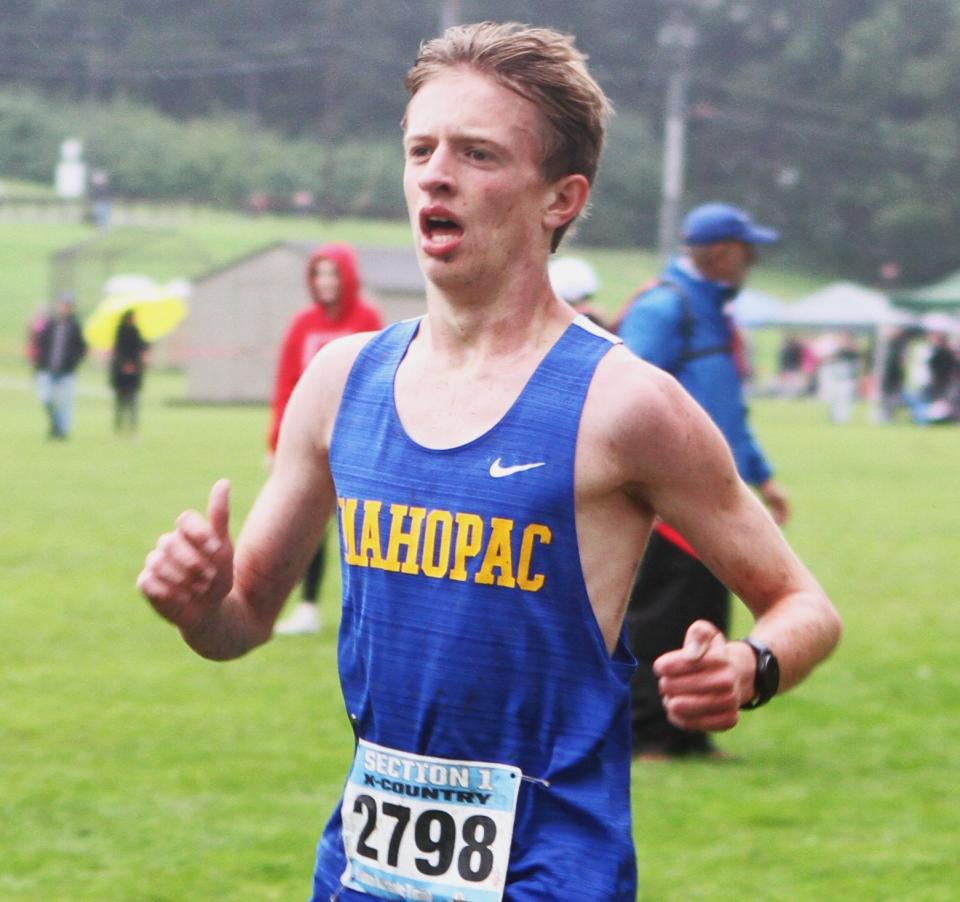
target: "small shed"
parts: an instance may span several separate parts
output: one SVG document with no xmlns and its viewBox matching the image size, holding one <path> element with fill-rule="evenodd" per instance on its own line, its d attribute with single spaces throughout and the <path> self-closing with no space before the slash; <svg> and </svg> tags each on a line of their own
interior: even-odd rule
<svg viewBox="0 0 960 902">
<path fill-rule="evenodd" d="M 318 243 L 303 241 L 277 241 L 210 271 L 194 280 L 189 315 L 175 340 L 177 346 L 175 356 L 183 362 L 186 378 L 186 400 L 193 402 L 216 403 L 260 403 L 270 400 L 277 358 L 284 331 L 294 313 L 309 303 L 305 279 L 306 262 Z M 425 288 L 414 250 L 410 247 L 356 247 L 363 295 L 378 304 L 387 324 L 425 313 Z"/>
</svg>

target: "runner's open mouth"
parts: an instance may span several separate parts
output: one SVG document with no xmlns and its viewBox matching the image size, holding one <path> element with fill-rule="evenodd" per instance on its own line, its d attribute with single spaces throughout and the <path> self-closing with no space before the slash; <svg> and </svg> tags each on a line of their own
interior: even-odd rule
<svg viewBox="0 0 960 902">
<path fill-rule="evenodd" d="M 454 220 L 443 216 L 423 215 L 421 219 L 421 230 L 430 239 L 434 241 L 451 241 L 463 235 L 463 227 Z"/>
</svg>

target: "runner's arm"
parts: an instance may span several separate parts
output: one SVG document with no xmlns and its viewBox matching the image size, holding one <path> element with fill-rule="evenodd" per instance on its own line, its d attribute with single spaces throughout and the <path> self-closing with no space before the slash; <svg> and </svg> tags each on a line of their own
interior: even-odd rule
<svg viewBox="0 0 960 902">
<path fill-rule="evenodd" d="M 358 350 L 369 336 L 355 336 L 329 345 L 316 358 L 293 393 L 283 425 L 274 467 L 242 528 L 234 553 L 229 538 L 227 488 L 222 482 L 213 488 L 206 518 L 194 511 L 181 515 L 173 532 L 161 537 L 138 579 L 138 586 L 160 615 L 177 625 L 186 642 L 202 656 L 218 660 L 235 659 L 268 639 L 283 603 L 303 573 L 320 542 L 336 501 L 326 456 L 343 385 Z"/>
<path fill-rule="evenodd" d="M 737 475 L 732 456 L 721 434 L 704 412 L 670 376 L 647 369 L 638 392 L 632 425 L 618 443 L 628 478 L 627 490 L 636 501 L 649 507 L 684 535 L 710 570 L 749 607 L 756 620 L 751 635 L 771 647 L 780 662 L 780 692 L 797 684 L 836 647 L 841 627 L 837 612 L 813 576 L 799 560 L 758 498 Z M 718 651 L 733 671 L 736 706 L 752 698 L 755 666 L 754 654 L 743 642 L 715 642 L 703 633 L 704 644 L 694 640 L 689 648 L 668 654 L 664 669 L 669 677 L 692 673 L 698 668 L 683 664 L 711 646 L 711 662 Z M 724 715 L 731 727 L 736 721 L 736 711 L 727 701 Z M 689 684 L 683 683 L 673 689 L 678 693 Z"/>
</svg>

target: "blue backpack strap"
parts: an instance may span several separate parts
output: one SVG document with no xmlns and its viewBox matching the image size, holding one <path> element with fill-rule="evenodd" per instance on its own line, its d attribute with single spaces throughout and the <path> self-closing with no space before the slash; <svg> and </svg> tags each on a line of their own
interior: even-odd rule
<svg viewBox="0 0 960 902">
<path fill-rule="evenodd" d="M 626 314 L 632 306 L 646 295 L 661 288 L 666 288 L 672 291 L 678 303 L 680 315 L 679 331 L 682 351 L 678 357 L 676 366 L 669 371 L 676 377 L 686 363 L 699 358 L 719 354 L 733 355 L 733 341 L 697 349 L 692 348 L 695 320 L 686 287 L 679 281 L 664 277 L 660 277 L 642 286 L 634 297 L 627 303 L 615 322 L 615 329 L 618 331 Z"/>
<path fill-rule="evenodd" d="M 695 319 L 690 304 L 689 296 L 684 286 L 680 283 L 673 280 L 664 279 L 659 284 L 668 287 L 673 290 L 677 298 L 681 313 L 680 328 L 683 349 L 678 359 L 677 367 L 678 371 L 687 363 L 693 360 L 719 354 L 733 355 L 734 350 L 732 339 L 722 344 L 712 345 L 696 349 L 692 348 Z"/>
</svg>

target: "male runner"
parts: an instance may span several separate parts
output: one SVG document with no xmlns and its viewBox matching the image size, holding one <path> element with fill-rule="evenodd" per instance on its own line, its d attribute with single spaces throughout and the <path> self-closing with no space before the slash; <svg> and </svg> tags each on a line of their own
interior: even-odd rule
<svg viewBox="0 0 960 902">
<path fill-rule="evenodd" d="M 293 394 L 281 431 L 275 466 L 233 548 L 228 529 L 227 483 L 212 488 L 206 517 L 187 511 L 148 557 L 138 585 L 200 655 L 231 659 L 268 640 L 278 612 L 320 540 L 327 517 L 338 511 L 344 596 L 338 660 L 346 708 L 357 737 L 356 754 L 342 799 L 319 842 L 313 900 L 348 902 L 382 899 L 634 901 L 637 888 L 629 809 L 629 680 L 634 664 L 620 637 L 631 580 L 657 513 L 676 526 L 757 618 L 752 635 L 779 659 L 779 684 L 770 657 L 700 621 L 657 664 L 667 709 L 677 724 L 711 731 L 734 726 L 741 707 L 797 684 L 837 643 L 840 622 L 831 604 L 736 472 L 721 434 L 672 378 L 638 359 L 552 294 L 546 260 L 589 197 L 609 105 L 569 39 L 546 29 L 487 23 L 454 28 L 424 46 L 406 81 L 411 95 L 404 122 L 404 188 L 418 255 L 428 286 L 425 318 L 330 343 L 318 354 Z"/>
</svg>

